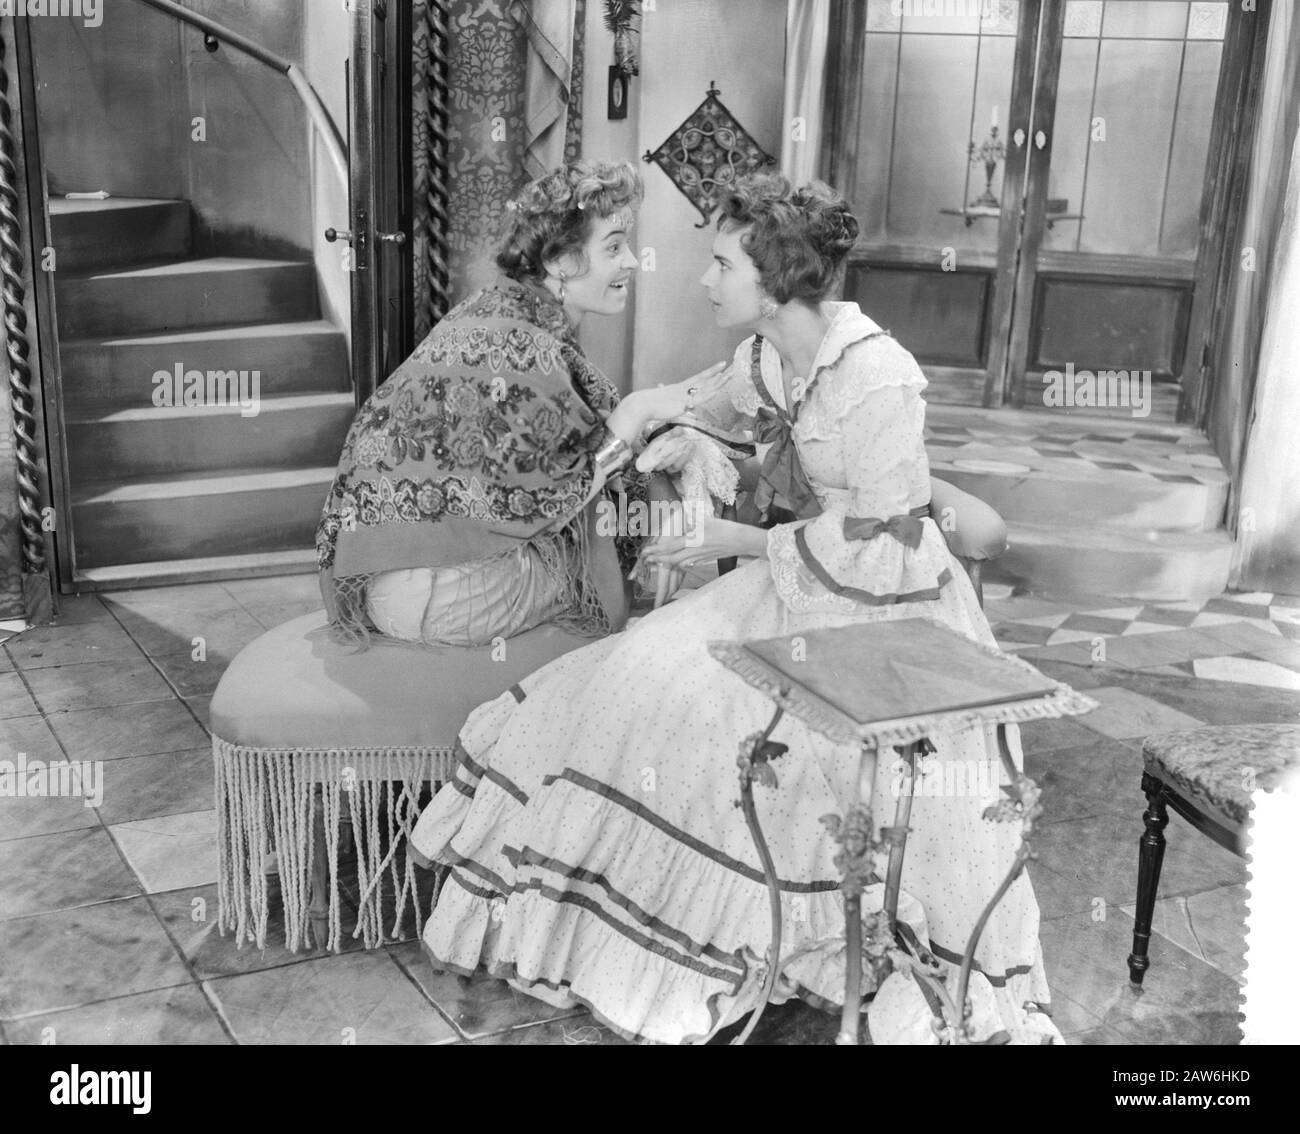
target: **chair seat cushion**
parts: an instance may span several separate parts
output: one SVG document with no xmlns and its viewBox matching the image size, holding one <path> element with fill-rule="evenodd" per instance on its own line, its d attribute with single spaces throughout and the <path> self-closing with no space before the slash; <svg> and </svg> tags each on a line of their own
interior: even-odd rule
<svg viewBox="0 0 1300 1134">
<path fill-rule="evenodd" d="M 1243 828 L 1249 819 L 1252 791 L 1256 788 L 1268 790 L 1275 786 L 1285 771 L 1300 764 L 1300 725 L 1269 724 L 1238 726 L 1209 727 L 1148 737 L 1142 746 L 1146 770 L 1169 785 L 1186 800 L 1229 829 Z"/>
<path fill-rule="evenodd" d="M 255 748 L 321 749 L 424 748 L 451 749 L 468 714 L 478 705 L 496 697 L 551 660 L 591 641 L 546 624 L 495 647 L 434 648 L 373 637 L 368 650 L 337 642 L 331 635 L 324 610 L 279 625 L 245 647 L 230 664 L 216 690 L 209 710 L 213 735 L 231 744 Z"/>
<path fill-rule="evenodd" d="M 1003 553 L 1008 545 L 1006 524 L 995 509 L 971 494 L 937 477 L 931 477 L 931 512 L 933 520 L 940 525 L 952 553 L 961 558 L 976 560 L 994 559 Z"/>
</svg>

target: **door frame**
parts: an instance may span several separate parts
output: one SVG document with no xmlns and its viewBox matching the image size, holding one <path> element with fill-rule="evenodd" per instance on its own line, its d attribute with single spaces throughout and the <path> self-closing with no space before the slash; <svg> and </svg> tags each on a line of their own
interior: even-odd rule
<svg viewBox="0 0 1300 1134">
<path fill-rule="evenodd" d="M 348 65 L 349 222 L 353 389 L 359 407 L 414 349 L 413 202 L 414 164 L 412 122 L 412 5 L 381 0 L 352 0 L 353 28 L 351 56 Z"/>
</svg>

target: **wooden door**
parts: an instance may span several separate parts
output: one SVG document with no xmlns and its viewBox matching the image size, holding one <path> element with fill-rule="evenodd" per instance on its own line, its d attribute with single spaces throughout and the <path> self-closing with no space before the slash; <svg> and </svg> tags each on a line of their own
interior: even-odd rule
<svg viewBox="0 0 1300 1134">
<path fill-rule="evenodd" d="M 996 4 L 932 5 L 846 0 L 835 4 L 833 42 L 838 43 L 827 84 L 829 137 L 823 174 L 853 201 L 863 230 L 848 267 L 844 292 L 917 356 L 932 383 L 927 395 L 934 400 L 978 405 L 996 397 L 1005 371 L 1020 228 L 1026 152 L 1006 143 L 1006 124 L 1029 119 L 1042 0 L 1012 0 Z M 987 171 L 983 159 L 996 155 L 996 164 Z"/>
<path fill-rule="evenodd" d="M 1026 123 L 1028 152 L 1023 233 L 1014 288 L 1015 299 L 1002 395 L 1014 405 L 1120 413 L 1172 422 L 1178 414 L 1184 376 L 1196 372 L 1206 312 L 1195 303 L 1201 268 L 1219 256 L 1221 225 L 1205 223 L 1215 209 L 1212 145 L 1230 148 L 1235 139 L 1220 128 L 1235 115 L 1245 57 L 1240 47 L 1251 39 L 1256 13 L 1227 2 L 1187 3 L 1180 0 L 1043 0 L 1032 116 Z"/>
<path fill-rule="evenodd" d="M 847 1 L 836 8 L 838 42 L 828 88 L 832 132 L 824 173 L 854 201 L 864 230 L 851 258 L 844 291 L 915 354 L 931 380 L 930 400 L 977 405 L 1048 405 L 1070 380 L 1078 394 L 1085 375 L 1149 375 L 1153 418 L 1191 417 L 1203 341 L 1212 315 L 1207 283 L 1218 269 L 1230 203 L 1216 190 L 1227 154 L 1245 144 L 1240 124 L 1256 24 L 1267 15 L 1220 0 L 980 0 L 966 5 Z"/>
</svg>

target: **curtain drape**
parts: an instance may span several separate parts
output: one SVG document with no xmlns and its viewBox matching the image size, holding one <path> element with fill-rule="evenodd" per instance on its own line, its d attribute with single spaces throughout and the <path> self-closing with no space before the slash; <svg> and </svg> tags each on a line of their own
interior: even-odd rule
<svg viewBox="0 0 1300 1134">
<path fill-rule="evenodd" d="M 1300 330 L 1295 317 L 1300 308 L 1300 105 L 1300 20 L 1290 3 L 1272 4 L 1267 51 L 1239 249 L 1228 254 L 1254 254 L 1256 271 L 1237 270 L 1224 336 L 1229 350 L 1218 354 L 1222 364 L 1217 390 L 1242 402 L 1234 414 L 1216 413 L 1220 437 L 1230 427 L 1229 443 L 1240 446 L 1240 456 L 1215 444 L 1230 470 L 1237 466 L 1236 548 L 1230 585 L 1249 590 L 1300 593 L 1300 393 Z"/>
<path fill-rule="evenodd" d="M 525 114 L 524 167 L 529 178 L 537 177 L 564 161 L 574 45 L 576 0 L 513 0 L 509 10 L 511 16 L 522 29 L 528 46 L 525 83 Z"/>
<path fill-rule="evenodd" d="M 787 0 L 786 41 L 781 171 L 798 186 L 819 176 L 821 156 L 820 150 L 830 18 L 830 0 Z"/>
</svg>

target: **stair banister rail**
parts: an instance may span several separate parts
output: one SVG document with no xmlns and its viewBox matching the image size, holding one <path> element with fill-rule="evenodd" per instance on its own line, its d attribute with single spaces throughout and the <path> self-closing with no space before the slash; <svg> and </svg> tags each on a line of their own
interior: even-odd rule
<svg viewBox="0 0 1300 1134">
<path fill-rule="evenodd" d="M 193 12 L 170 0 L 140 0 L 145 4 L 201 30 L 222 42 L 285 75 L 303 103 L 316 130 L 323 142 L 346 190 L 349 184 L 349 176 L 345 145 L 338 128 L 314 86 L 292 62 L 269 51 L 253 41 L 236 33 L 207 17 Z"/>
</svg>

